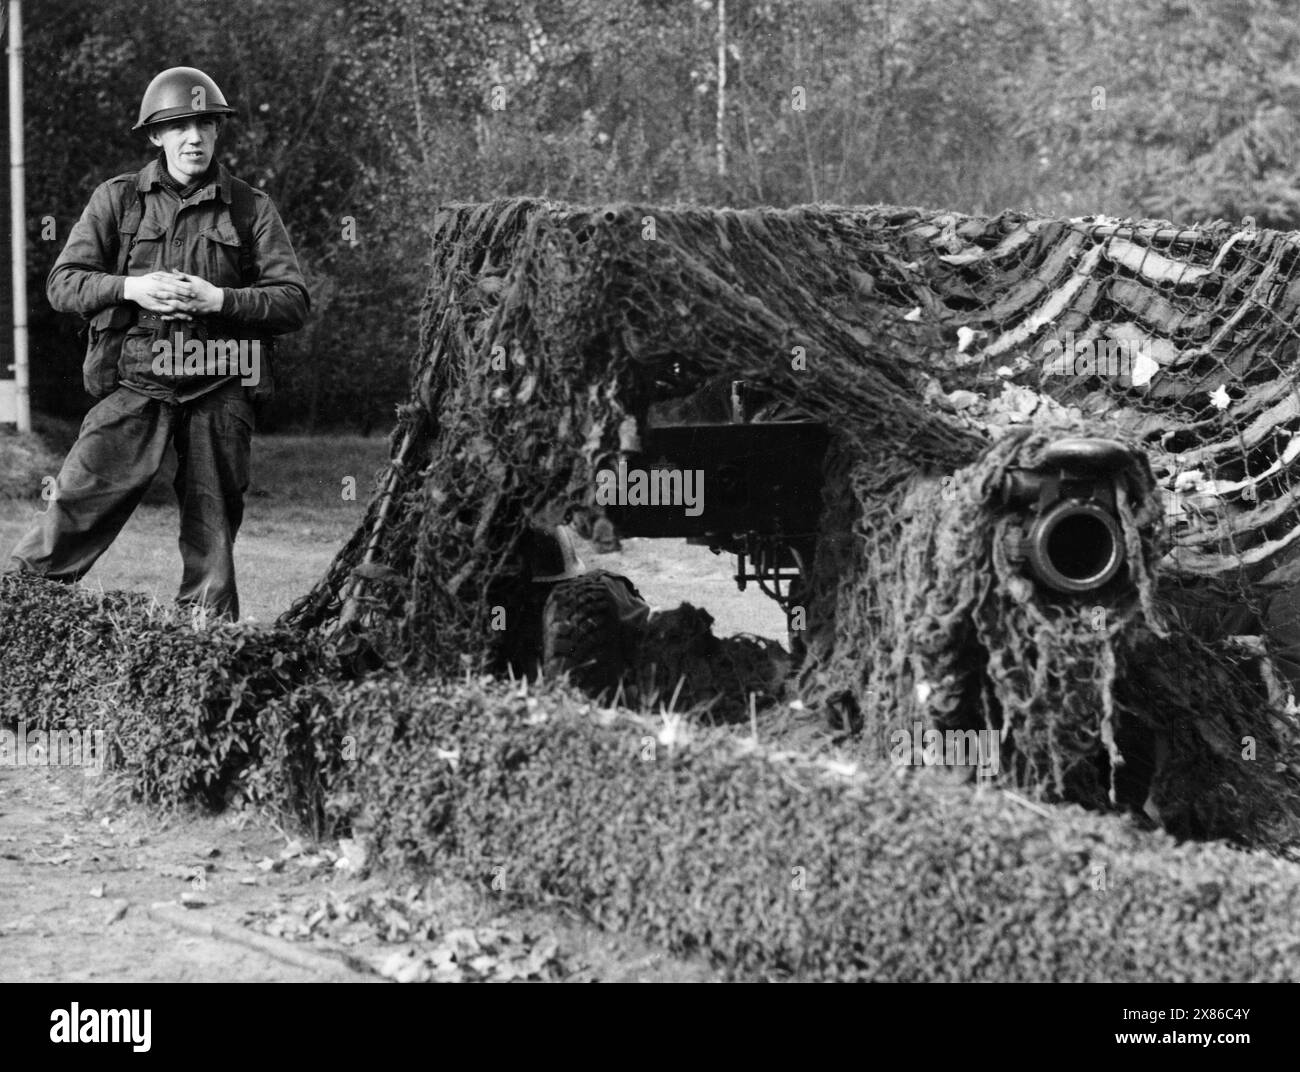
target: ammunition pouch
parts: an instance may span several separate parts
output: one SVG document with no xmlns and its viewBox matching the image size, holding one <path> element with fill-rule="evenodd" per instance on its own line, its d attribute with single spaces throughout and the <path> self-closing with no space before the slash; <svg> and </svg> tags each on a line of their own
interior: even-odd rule
<svg viewBox="0 0 1300 1072">
<path fill-rule="evenodd" d="M 83 384 L 87 392 L 96 399 L 101 399 L 115 391 L 119 381 L 119 367 L 124 340 L 136 320 L 136 306 L 128 303 L 119 303 L 102 310 L 88 321 L 87 348 L 83 364 Z"/>
</svg>

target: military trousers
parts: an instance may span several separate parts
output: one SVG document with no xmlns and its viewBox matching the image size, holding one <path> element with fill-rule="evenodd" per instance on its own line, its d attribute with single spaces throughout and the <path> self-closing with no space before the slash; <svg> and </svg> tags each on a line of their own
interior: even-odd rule
<svg viewBox="0 0 1300 1072">
<path fill-rule="evenodd" d="M 205 607 L 215 616 L 238 620 L 239 604 L 232 549 L 243 517 L 244 496 L 248 486 L 253 410 L 240 383 L 234 381 L 196 399 L 182 403 L 163 401 L 121 386 L 96 404 L 87 415 L 56 480 L 53 497 L 12 551 L 9 569 L 70 583 L 82 578 L 113 542 L 146 493 L 163 464 L 167 446 L 173 442 L 179 459 L 174 484 L 180 510 L 180 549 L 183 569 L 177 603 Z"/>
</svg>

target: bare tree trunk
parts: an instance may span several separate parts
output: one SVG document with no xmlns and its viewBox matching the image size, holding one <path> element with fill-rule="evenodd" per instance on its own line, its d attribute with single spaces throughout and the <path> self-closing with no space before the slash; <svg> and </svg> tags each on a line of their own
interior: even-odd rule
<svg viewBox="0 0 1300 1072">
<path fill-rule="evenodd" d="M 746 53 L 742 52 L 742 56 L 738 64 L 738 78 L 740 94 L 740 110 L 742 122 L 742 129 L 745 141 L 745 150 L 749 163 L 749 168 L 756 197 L 760 203 L 764 200 L 762 180 L 762 169 L 756 154 L 752 137 L 749 110 L 750 93 L 744 74 Z"/>
<path fill-rule="evenodd" d="M 801 132 L 811 201 L 816 202 L 820 201 L 817 169 L 813 156 L 807 121 L 807 100 L 805 96 L 803 109 L 799 113 L 799 117 L 796 121 Z M 795 58 L 795 70 L 799 73 L 806 92 L 809 79 L 803 67 L 802 36 L 796 28 L 794 36 Z"/>
<path fill-rule="evenodd" d="M 724 123 L 726 91 L 726 0 L 718 0 L 718 42 L 717 65 L 718 88 L 717 97 L 716 136 L 717 173 L 720 178 L 725 178 L 727 170 Z"/>
<path fill-rule="evenodd" d="M 408 56 L 410 69 L 411 85 L 417 136 L 419 144 L 421 161 L 424 167 L 424 176 L 427 180 L 429 169 L 428 147 L 425 134 L 420 95 L 420 88 L 417 71 L 413 36 L 408 38 Z"/>
</svg>

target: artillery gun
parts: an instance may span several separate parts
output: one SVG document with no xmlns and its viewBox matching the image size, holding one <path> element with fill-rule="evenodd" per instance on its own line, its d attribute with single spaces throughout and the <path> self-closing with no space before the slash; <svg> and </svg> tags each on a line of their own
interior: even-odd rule
<svg viewBox="0 0 1300 1072">
<path fill-rule="evenodd" d="M 804 655 L 809 608 L 803 603 L 821 536 L 823 462 L 832 433 L 824 423 L 803 418 L 763 397 L 744 381 L 731 381 L 724 399 L 716 383 L 683 404 L 652 405 L 636 449 L 623 452 L 619 464 L 619 487 L 626 488 L 629 473 L 643 476 L 643 501 L 612 503 L 604 511 L 621 536 L 682 539 L 735 557 L 734 581 L 742 592 L 752 583 L 780 605 L 786 617 L 789 648 L 795 668 Z M 1116 478 L 1134 460 L 1128 447 L 1111 438 L 1064 437 L 1047 450 L 1035 468 L 1009 468 L 997 490 L 997 508 L 1007 517 L 1005 554 L 1038 589 L 1039 599 L 1107 602 L 1131 585 L 1117 504 Z M 646 616 L 629 615 L 606 581 L 578 580 L 558 587 L 548 604 L 544 661 L 550 671 L 566 671 L 595 689 L 610 689 L 635 656 L 635 641 L 612 639 L 645 627 Z M 691 484 L 689 474 L 698 474 L 698 503 L 687 510 L 680 491 Z"/>
</svg>

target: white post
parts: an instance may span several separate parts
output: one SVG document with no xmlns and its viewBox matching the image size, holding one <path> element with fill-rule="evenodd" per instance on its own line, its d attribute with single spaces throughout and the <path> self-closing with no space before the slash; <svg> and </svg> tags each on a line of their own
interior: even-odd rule
<svg viewBox="0 0 1300 1072">
<path fill-rule="evenodd" d="M 22 59 L 21 0 L 9 0 L 8 9 L 9 43 L 8 47 L 9 131 L 11 201 L 11 240 L 14 365 L 18 432 L 31 432 L 29 386 L 27 304 L 26 281 L 26 226 L 25 215 Z"/>
</svg>

